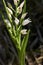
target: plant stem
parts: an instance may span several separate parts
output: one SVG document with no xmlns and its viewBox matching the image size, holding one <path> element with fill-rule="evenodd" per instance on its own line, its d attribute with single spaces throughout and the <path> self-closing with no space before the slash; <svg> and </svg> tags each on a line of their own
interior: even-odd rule
<svg viewBox="0 0 43 65">
<path fill-rule="evenodd" d="M 21 56 L 21 52 L 19 55 L 20 65 L 25 65 L 25 52 L 23 52 Z"/>
</svg>

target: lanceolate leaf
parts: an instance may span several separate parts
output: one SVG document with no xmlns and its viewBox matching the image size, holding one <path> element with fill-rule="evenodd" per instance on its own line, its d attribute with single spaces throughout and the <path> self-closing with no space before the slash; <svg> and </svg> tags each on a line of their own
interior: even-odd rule
<svg viewBox="0 0 43 65">
<path fill-rule="evenodd" d="M 29 30 L 27 35 L 24 37 L 21 45 L 21 49 L 19 57 L 20 57 L 20 64 L 25 65 L 23 62 L 25 61 L 25 53 L 24 55 L 26 48 L 29 36 L 29 34 L 30 30 Z"/>
<path fill-rule="evenodd" d="M 27 35 L 23 38 L 21 49 L 22 53 L 25 51 L 27 44 L 29 36 L 29 34 L 30 30 L 29 30 Z"/>
</svg>

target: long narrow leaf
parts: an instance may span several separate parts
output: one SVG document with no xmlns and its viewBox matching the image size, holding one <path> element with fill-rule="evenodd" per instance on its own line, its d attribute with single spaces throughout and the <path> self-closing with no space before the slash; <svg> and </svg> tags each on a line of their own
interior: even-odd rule
<svg viewBox="0 0 43 65">
<path fill-rule="evenodd" d="M 24 37 L 22 42 L 21 51 L 24 52 L 26 48 L 29 36 L 29 34 L 30 30 L 29 30 L 27 35 Z"/>
<path fill-rule="evenodd" d="M 20 56 L 20 63 L 23 64 L 25 58 L 24 54 L 25 56 L 24 52 L 25 53 L 26 48 L 29 36 L 29 34 L 30 30 L 29 29 L 28 33 L 23 39 L 21 49 L 20 54 L 19 58 Z M 24 58 L 23 59 L 23 57 L 24 57 Z"/>
</svg>

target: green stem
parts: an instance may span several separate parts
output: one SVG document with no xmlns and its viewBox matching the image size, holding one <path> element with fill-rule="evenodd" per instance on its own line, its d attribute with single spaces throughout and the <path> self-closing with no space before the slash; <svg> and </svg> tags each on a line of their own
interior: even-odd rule
<svg viewBox="0 0 43 65">
<path fill-rule="evenodd" d="M 25 52 L 23 52 L 21 56 L 21 52 L 19 56 L 20 64 L 21 65 L 25 65 Z"/>
</svg>

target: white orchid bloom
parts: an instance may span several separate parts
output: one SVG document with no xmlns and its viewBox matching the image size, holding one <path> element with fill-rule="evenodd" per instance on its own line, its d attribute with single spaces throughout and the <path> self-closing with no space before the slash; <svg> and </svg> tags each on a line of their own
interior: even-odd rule
<svg viewBox="0 0 43 65">
<path fill-rule="evenodd" d="M 21 17 L 21 19 L 24 19 L 26 17 L 27 13 L 24 13 Z"/>
<path fill-rule="evenodd" d="M 13 0 L 15 5 L 18 5 L 16 4 L 20 1 L 18 0 Z"/>
<path fill-rule="evenodd" d="M 27 35 L 27 29 L 23 29 L 22 31 L 21 29 L 21 34 L 25 35 L 26 33 Z"/>
<path fill-rule="evenodd" d="M 24 26 L 31 22 L 32 21 L 28 18 L 29 19 L 24 20 L 22 24 Z"/>
<path fill-rule="evenodd" d="M 11 27 L 11 25 L 8 19 L 5 19 L 5 23 L 7 24 L 7 27 Z"/>
<path fill-rule="evenodd" d="M 14 21 L 16 24 L 17 26 L 19 23 L 19 19 L 17 19 L 16 16 Z"/>
<path fill-rule="evenodd" d="M 10 15 L 11 14 L 12 16 L 13 13 L 11 9 L 7 7 L 7 9 Z"/>
<path fill-rule="evenodd" d="M 21 14 L 23 5 L 24 5 L 24 0 L 17 9 L 17 13 Z"/>
<path fill-rule="evenodd" d="M 20 7 L 23 7 L 24 5 L 24 0 L 20 5 Z"/>
</svg>

